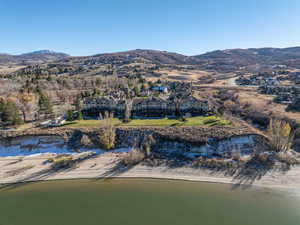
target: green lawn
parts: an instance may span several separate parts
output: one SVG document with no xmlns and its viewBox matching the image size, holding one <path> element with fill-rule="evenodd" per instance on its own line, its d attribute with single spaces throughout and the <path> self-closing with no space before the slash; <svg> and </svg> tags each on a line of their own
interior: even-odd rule
<svg viewBox="0 0 300 225">
<path fill-rule="evenodd" d="M 122 121 L 118 119 L 113 119 L 113 123 L 117 126 L 223 126 L 228 125 L 231 123 L 230 122 L 220 117 L 214 116 L 206 116 L 208 117 L 198 116 L 200 117 L 195 117 L 189 118 L 188 117 L 186 121 L 180 121 L 176 119 L 169 119 L 165 118 L 161 119 L 135 119 L 131 120 L 129 123 L 122 123 Z M 76 128 L 87 127 L 101 127 L 105 121 L 101 120 L 80 120 L 82 121 L 78 121 L 70 122 L 63 126 Z"/>
<path fill-rule="evenodd" d="M 100 127 L 103 126 L 104 122 L 104 120 L 82 120 L 78 121 L 68 122 L 64 125 L 63 125 L 64 127 L 79 128 L 85 127 L 88 128 Z M 118 119 L 114 118 L 113 121 L 113 122 L 115 125 L 116 126 L 120 125 L 122 122 Z"/>
<path fill-rule="evenodd" d="M 212 126 L 221 126 L 230 125 L 230 121 L 226 120 L 223 118 L 216 116 L 208 116 L 206 117 L 202 116 L 200 117 L 193 117 L 186 119 L 188 120 L 181 125 L 184 126 L 205 126 L 203 125 Z"/>
</svg>

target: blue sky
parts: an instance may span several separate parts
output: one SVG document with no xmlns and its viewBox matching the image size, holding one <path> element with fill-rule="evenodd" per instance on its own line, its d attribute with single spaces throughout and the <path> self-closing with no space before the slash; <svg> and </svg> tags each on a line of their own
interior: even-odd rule
<svg viewBox="0 0 300 225">
<path fill-rule="evenodd" d="M 135 49 L 153 49 L 169 51 L 192 55 L 218 49 L 258 47 L 277 47 L 300 46 L 300 0 L 146 0 L 34 0 L 0 0 L 0 52 L 15 54 L 43 49 L 49 49 L 68 53 L 72 55 L 89 55 L 106 52 L 111 52 Z"/>
</svg>

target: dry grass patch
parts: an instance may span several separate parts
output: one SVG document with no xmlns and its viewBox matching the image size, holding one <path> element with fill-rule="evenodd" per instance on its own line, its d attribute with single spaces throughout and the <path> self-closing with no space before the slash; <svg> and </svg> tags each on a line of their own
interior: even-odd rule
<svg viewBox="0 0 300 225">
<path fill-rule="evenodd" d="M 19 168 L 9 171 L 8 171 L 5 173 L 9 176 L 15 176 L 20 174 L 24 172 L 33 168 L 35 166 L 33 165 L 29 165 L 27 166 L 26 166 Z"/>
</svg>

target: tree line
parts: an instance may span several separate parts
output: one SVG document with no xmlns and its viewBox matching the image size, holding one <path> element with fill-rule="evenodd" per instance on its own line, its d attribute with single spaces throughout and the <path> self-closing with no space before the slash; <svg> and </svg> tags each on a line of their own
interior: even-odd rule
<svg viewBox="0 0 300 225">
<path fill-rule="evenodd" d="M 13 126 L 20 125 L 25 122 L 27 122 L 27 115 L 33 112 L 32 103 L 33 99 L 35 96 L 28 93 L 20 93 L 16 96 L 13 96 L 8 98 L 0 97 L 0 126 L 4 127 L 9 126 Z M 50 119 L 54 118 L 53 105 L 49 96 L 39 91 L 38 96 L 38 109 L 35 115 L 35 120 L 42 119 Z"/>
</svg>

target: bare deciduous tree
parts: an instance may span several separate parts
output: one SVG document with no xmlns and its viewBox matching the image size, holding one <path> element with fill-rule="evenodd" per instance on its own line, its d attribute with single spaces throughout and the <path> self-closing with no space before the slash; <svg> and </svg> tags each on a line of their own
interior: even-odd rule
<svg viewBox="0 0 300 225">
<path fill-rule="evenodd" d="M 290 124 L 284 121 L 280 120 L 275 120 L 271 119 L 270 122 L 267 133 L 269 146 L 270 146 L 271 150 L 278 152 L 285 152 L 291 148 L 294 137 L 294 132 Z"/>
<path fill-rule="evenodd" d="M 102 147 L 107 150 L 113 149 L 115 147 L 116 133 L 114 126 L 113 119 L 113 114 L 111 113 L 106 112 L 104 117 L 102 130 L 103 130 L 100 136 L 99 142 L 100 142 L 101 147 Z"/>
<path fill-rule="evenodd" d="M 25 93 L 20 93 L 17 98 L 17 105 L 18 105 L 20 110 L 22 113 L 24 122 L 26 122 L 27 118 L 27 115 L 31 113 L 33 109 L 33 105 L 35 100 L 35 96 L 33 94 Z"/>
<path fill-rule="evenodd" d="M 131 98 L 127 98 L 125 101 L 125 107 L 124 118 L 124 122 L 129 122 L 131 117 L 132 110 L 133 104 L 133 99 Z"/>
<path fill-rule="evenodd" d="M 285 121 L 276 119 L 271 119 L 266 133 L 266 138 L 261 138 L 257 143 L 257 148 L 256 150 L 260 152 L 265 151 L 269 151 L 279 153 L 284 153 L 291 149 L 295 133 L 289 123 Z"/>
</svg>

